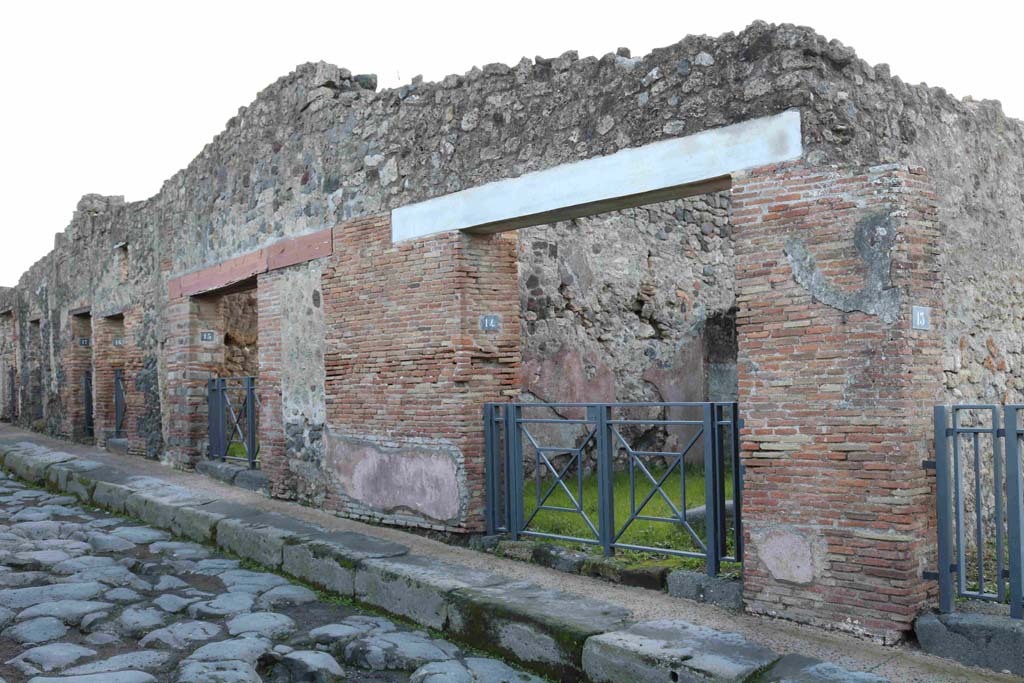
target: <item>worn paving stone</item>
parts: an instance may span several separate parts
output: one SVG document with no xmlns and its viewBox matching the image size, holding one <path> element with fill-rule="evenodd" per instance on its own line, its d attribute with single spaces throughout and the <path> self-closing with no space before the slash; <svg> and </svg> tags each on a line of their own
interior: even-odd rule
<svg viewBox="0 0 1024 683">
<path fill-rule="evenodd" d="M 916 620 L 915 629 L 920 645 L 924 651 L 954 659 L 964 664 L 1008 671 L 1019 676 L 1024 676 L 1024 623 L 1001 615 L 956 612 L 952 614 L 924 614 Z"/>
<path fill-rule="evenodd" d="M 757 672 L 773 664 L 779 658 L 775 653 L 736 634 L 717 631 L 680 620 L 658 620 L 636 624 L 623 630 L 597 635 L 588 639 L 584 648 L 582 661 L 584 673 L 595 683 L 616 683 L 627 680 L 637 683 L 662 683 L 667 680 L 689 683 L 741 683 Z"/>
<path fill-rule="evenodd" d="M 248 662 L 240 661 L 214 661 L 210 662 L 189 660 L 182 664 L 175 679 L 176 683 L 263 683 L 254 666 Z"/>
<path fill-rule="evenodd" d="M 515 669 L 505 663 L 498 660 L 479 658 L 467 658 L 462 661 L 454 660 L 442 662 L 431 662 L 417 669 L 410 677 L 410 683 L 545 683 L 541 678 Z"/>
<path fill-rule="evenodd" d="M 29 619 L 45 616 L 52 616 L 67 624 L 78 624 L 85 615 L 108 610 L 114 606 L 112 603 L 87 600 L 62 600 L 50 602 L 40 603 L 24 610 L 18 614 L 18 620 Z"/>
<path fill-rule="evenodd" d="M 0 635 L 22 644 L 35 644 L 44 643 L 61 638 L 67 633 L 68 627 L 59 619 L 49 616 L 26 620 L 5 629 Z"/>
<path fill-rule="evenodd" d="M 39 603 L 73 599 L 86 600 L 97 596 L 106 591 L 108 587 L 98 582 L 83 582 L 85 583 L 35 586 L 21 588 L 0 590 L 0 606 L 15 609 L 23 609 Z"/>
<path fill-rule="evenodd" d="M 164 541 L 169 540 L 170 536 L 165 532 L 147 527 L 121 527 L 114 530 L 112 534 L 134 544 L 150 544 L 159 541 Z"/>
<path fill-rule="evenodd" d="M 210 643 L 199 648 L 190 655 L 186 660 L 214 662 L 227 660 L 236 661 L 243 661 L 254 665 L 261 656 L 272 650 L 273 643 L 269 638 L 253 635 L 247 635 L 232 639 Z"/>
<path fill-rule="evenodd" d="M 137 671 L 122 671 L 116 672 L 70 676 L 52 677 L 47 676 L 30 678 L 28 683 L 156 683 L 157 679 L 149 673 Z"/>
<path fill-rule="evenodd" d="M 167 612 L 173 613 L 177 613 L 182 611 L 191 604 L 201 600 L 197 597 L 183 597 L 171 594 L 166 594 L 158 597 L 153 602 L 156 606 Z"/>
<path fill-rule="evenodd" d="M 134 670 L 154 672 L 161 671 L 174 660 L 174 655 L 170 652 L 158 650 L 142 650 L 138 651 L 120 654 L 106 659 L 72 667 L 64 671 L 63 675 L 81 675 Z"/>
<path fill-rule="evenodd" d="M 287 605 L 302 605 L 317 601 L 317 595 L 311 590 L 302 586 L 290 584 L 275 587 L 264 593 L 257 599 L 257 605 L 264 609 L 271 609 Z"/>
<path fill-rule="evenodd" d="M 461 654 L 458 647 L 445 641 L 432 638 L 425 633 L 396 631 L 387 633 L 375 633 L 358 638 L 350 642 L 344 647 L 343 656 L 346 662 L 362 668 L 377 670 L 392 670 L 413 671 L 426 663 L 456 659 Z"/>
<path fill-rule="evenodd" d="M 178 622 L 151 632 L 138 642 L 143 647 L 157 646 L 161 645 L 175 649 L 183 649 L 195 643 L 205 642 L 216 637 L 222 632 L 222 628 L 217 624 L 208 621 L 192 621 Z"/>
<path fill-rule="evenodd" d="M 279 586 L 289 585 L 289 581 L 277 575 L 265 572 L 257 572 L 241 569 L 230 569 L 218 574 L 218 578 L 226 585 L 229 592 L 262 593 Z"/>
<path fill-rule="evenodd" d="M 291 618 L 285 615 L 271 612 L 255 612 L 241 615 L 233 618 L 227 622 L 226 626 L 229 634 L 235 636 L 242 634 L 251 633 L 273 639 L 278 639 L 291 634 L 296 630 L 296 624 Z"/>
<path fill-rule="evenodd" d="M 450 663 L 457 671 L 505 672 L 500 662 L 473 664 L 452 644 L 348 605 L 321 599 L 317 593 L 272 572 L 243 569 L 238 561 L 197 543 L 171 538 L 165 530 L 75 505 L 72 498 L 24 488 L 0 474 L 0 640 L 17 647 L 0 665 L 0 683 L 25 680 L 82 683 L 317 683 L 357 680 L 372 683 L 408 683 L 409 673 L 427 663 Z M 306 571 L 345 568 L 343 594 L 353 596 L 358 562 L 405 557 L 406 547 L 357 534 L 329 533 L 281 516 L 253 513 L 240 515 L 238 543 L 253 541 L 265 552 L 317 545 Z M 202 540 L 210 541 L 227 513 L 246 509 L 219 503 L 200 503 L 193 509 L 208 508 L 192 516 L 177 505 L 188 496 L 184 490 L 162 492 L 159 479 L 126 477 L 109 467 L 87 471 L 110 479 L 77 485 L 108 510 L 128 511 L 171 527 L 185 519 Z M 478 582 L 466 573 L 411 560 L 397 573 L 415 594 L 406 597 L 406 605 Z M 51 467 L 46 473 L 51 485 L 72 486 L 73 470 L 63 472 Z M 44 450 L 25 448 L 26 459 Z M 525 673 L 514 680 L 532 681 Z"/>
<path fill-rule="evenodd" d="M 368 559 L 360 564 L 356 572 L 355 595 L 359 600 L 409 618 L 418 623 L 437 629 L 443 628 L 448 621 L 451 601 L 450 594 L 457 589 L 491 587 L 506 583 L 504 578 L 490 572 L 476 570 L 421 556 L 406 555 L 401 557 Z"/>
<path fill-rule="evenodd" d="M 26 674 L 35 674 L 60 670 L 79 660 L 97 654 L 94 650 L 71 643 L 51 643 L 45 645 L 37 646 L 29 649 L 8 662 Z"/>
<path fill-rule="evenodd" d="M 758 678 L 758 683 L 888 683 L 887 679 L 873 674 L 862 672 L 853 672 L 833 664 L 802 655 L 788 655 L 783 657 Z"/>
<path fill-rule="evenodd" d="M 122 612 L 117 622 L 117 626 L 120 632 L 128 636 L 139 637 L 162 626 L 167 621 L 168 615 L 165 611 L 152 607 L 129 607 Z"/>
<path fill-rule="evenodd" d="M 283 656 L 281 660 L 274 668 L 275 680 L 282 680 L 292 683 L 308 682 L 313 683 L 335 683 L 341 681 L 346 677 L 344 670 L 333 657 L 324 652 L 307 650 L 289 652 Z"/>
<path fill-rule="evenodd" d="M 252 594 L 244 592 L 223 593 L 211 600 L 194 603 L 187 608 L 189 615 L 195 618 L 224 617 L 232 616 L 252 610 L 255 603 L 255 599 Z"/>
<path fill-rule="evenodd" d="M 624 608 L 594 600 L 583 600 L 572 594 L 543 588 L 527 582 L 515 582 L 492 587 L 460 589 L 451 594 L 452 605 L 448 631 L 475 646 L 501 652 L 540 670 L 550 671 L 557 677 L 576 678 L 580 672 L 580 654 L 587 639 L 592 636 L 626 627 L 629 623 L 629 613 Z"/>
</svg>

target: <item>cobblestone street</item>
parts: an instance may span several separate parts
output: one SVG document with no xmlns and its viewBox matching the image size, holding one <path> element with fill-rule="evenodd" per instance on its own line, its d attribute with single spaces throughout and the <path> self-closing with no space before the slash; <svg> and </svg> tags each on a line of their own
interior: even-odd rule
<svg viewBox="0 0 1024 683">
<path fill-rule="evenodd" d="M 179 683 L 314 682 L 352 681 L 437 683 L 540 681 L 497 660 L 472 657 L 455 645 L 365 611 L 341 600 L 332 600 L 277 575 L 252 569 L 199 544 L 175 541 L 166 533 L 127 519 L 81 507 L 75 499 L 24 486 L 0 472 L 0 682 L 143 683 L 162 681 Z"/>
</svg>

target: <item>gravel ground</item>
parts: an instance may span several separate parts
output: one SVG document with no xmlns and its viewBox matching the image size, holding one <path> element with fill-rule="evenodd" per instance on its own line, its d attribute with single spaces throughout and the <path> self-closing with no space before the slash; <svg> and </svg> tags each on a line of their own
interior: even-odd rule
<svg viewBox="0 0 1024 683">
<path fill-rule="evenodd" d="M 451 643 L 339 601 L 329 599 L 277 575 L 252 569 L 199 544 L 175 541 L 167 533 L 127 519 L 80 507 L 75 499 L 28 488 L 0 473 L 0 681 L 87 683 L 296 683 L 353 680 L 369 683 L 460 683 L 541 680 L 492 659 L 476 657 Z"/>
<path fill-rule="evenodd" d="M 412 553 L 432 556 L 478 569 L 482 569 L 625 607 L 636 621 L 670 618 L 680 619 L 719 630 L 735 632 L 781 653 L 797 653 L 831 662 L 854 671 L 872 672 L 889 679 L 893 683 L 1020 683 L 1020 678 L 962 666 L 955 662 L 926 654 L 911 644 L 888 648 L 853 636 L 755 615 L 738 614 L 706 604 L 700 604 L 651 590 L 617 585 L 450 545 L 399 529 L 374 526 L 338 517 L 324 511 L 268 498 L 256 493 L 227 485 L 200 474 L 172 470 L 156 462 L 114 455 L 95 448 L 68 443 L 0 424 L 0 442 L 11 444 L 26 441 L 130 470 L 134 474 L 156 477 L 226 501 L 240 503 L 269 512 L 275 512 L 310 522 L 328 530 L 347 530 L 378 537 L 406 545 Z"/>
</svg>

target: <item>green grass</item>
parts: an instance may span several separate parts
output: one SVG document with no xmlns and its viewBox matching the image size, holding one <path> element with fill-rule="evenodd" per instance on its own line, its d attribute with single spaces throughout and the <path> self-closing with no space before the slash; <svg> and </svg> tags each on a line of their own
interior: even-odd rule
<svg viewBox="0 0 1024 683">
<path fill-rule="evenodd" d="M 247 459 L 246 449 L 244 444 L 239 442 L 233 442 L 229 443 L 226 455 L 229 457 L 234 458 Z M 258 453 L 258 444 L 257 446 L 257 456 L 256 461 L 259 462 Z"/>
<path fill-rule="evenodd" d="M 618 542 L 649 547 L 700 552 L 700 548 L 680 523 L 635 520 L 620 538 Z M 541 510 L 528 525 L 527 530 L 594 540 L 595 535 L 579 514 L 572 512 Z M 630 516 L 630 487 L 628 470 L 615 472 L 613 485 L 614 497 L 614 514 L 617 530 Z M 703 467 L 687 465 L 685 477 L 686 509 L 704 505 L 705 491 Z M 596 474 L 588 474 L 583 479 L 582 504 L 584 511 L 596 528 L 598 523 L 598 490 Z M 639 514 L 657 517 L 675 517 L 674 513 L 662 496 L 656 492 Z M 538 503 L 535 480 L 533 476 L 525 482 L 524 493 L 525 519 L 530 519 Z M 680 508 L 680 474 L 677 467 L 661 486 L 666 495 Z M 638 468 L 635 472 L 636 490 L 636 504 L 638 508 L 654 486 Z M 558 486 L 545 502 L 546 506 L 574 507 L 572 502 L 564 490 Z M 578 499 L 576 475 L 566 475 L 565 483 L 572 495 Z M 544 495 L 554 480 L 549 471 L 541 481 L 540 498 Z M 703 539 L 705 525 L 691 522 L 695 532 Z M 656 481 L 660 480 L 666 470 L 650 469 Z M 726 480 L 726 498 L 732 498 L 732 481 Z M 572 542 L 559 542 L 578 549 L 581 544 Z"/>
</svg>

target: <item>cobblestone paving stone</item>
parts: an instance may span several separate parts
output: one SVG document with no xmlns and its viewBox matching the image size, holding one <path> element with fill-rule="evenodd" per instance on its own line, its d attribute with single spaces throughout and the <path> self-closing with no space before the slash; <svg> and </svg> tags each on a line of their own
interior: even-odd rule
<svg viewBox="0 0 1024 683">
<path fill-rule="evenodd" d="M 473 656 L 453 644 L 339 601 L 323 600 L 314 592 L 277 575 L 254 570 L 199 544 L 174 541 L 168 533 L 122 518 L 80 507 L 74 499 L 30 488 L 0 473 L 0 683 L 260 683 L 332 683 L 336 681 L 462 683 L 541 682 L 537 677 L 515 670 L 502 662 Z"/>
</svg>

